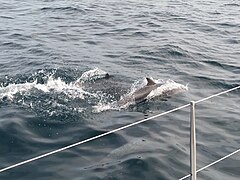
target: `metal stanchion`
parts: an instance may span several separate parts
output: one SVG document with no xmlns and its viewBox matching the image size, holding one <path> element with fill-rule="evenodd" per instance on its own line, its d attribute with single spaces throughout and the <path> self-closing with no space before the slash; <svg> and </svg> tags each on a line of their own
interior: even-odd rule
<svg viewBox="0 0 240 180">
<path fill-rule="evenodd" d="M 190 102 L 191 107 L 190 118 L 190 147 L 191 147 L 190 151 L 191 161 L 190 159 L 191 175 L 191 180 L 196 180 L 196 137 L 195 120 L 195 102 L 193 101 Z"/>
</svg>

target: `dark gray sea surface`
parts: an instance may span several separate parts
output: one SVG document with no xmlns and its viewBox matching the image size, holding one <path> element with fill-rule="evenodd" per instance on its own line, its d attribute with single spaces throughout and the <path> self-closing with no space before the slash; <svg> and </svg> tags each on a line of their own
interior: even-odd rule
<svg viewBox="0 0 240 180">
<path fill-rule="evenodd" d="M 219 92 L 238 86 L 240 82 L 240 0 L 226 0 L 184 1 L 178 0 L 161 1 L 153 0 L 129 0 L 125 1 L 105 0 L 96 1 L 90 0 L 83 1 L 71 0 L 10 0 L 6 1 L 0 0 L 0 169 L 8 166 L 111 130 L 186 104 L 193 100 L 198 100 Z M 104 179 L 134 179 L 159 180 L 178 179 L 188 174 L 190 170 L 189 133 L 189 107 L 107 136 L 1 173 L 0 179 L 38 180 L 59 179 L 87 180 Z M 232 92 L 201 103 L 196 105 L 197 149 L 197 165 L 198 169 L 240 148 L 240 108 L 239 89 Z M 199 180 L 236 180 L 240 178 L 240 157 L 239 153 L 197 174 Z M 146 77 L 150 77 L 164 85 L 145 101 L 138 104 L 131 103 L 123 107 L 113 106 L 118 100 L 144 84 Z M 105 78 L 107 72 L 111 77 Z"/>
</svg>

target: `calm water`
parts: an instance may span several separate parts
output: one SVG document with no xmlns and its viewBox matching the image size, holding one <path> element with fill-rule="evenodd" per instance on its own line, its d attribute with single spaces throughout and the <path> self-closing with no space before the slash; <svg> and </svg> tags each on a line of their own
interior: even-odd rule
<svg viewBox="0 0 240 180">
<path fill-rule="evenodd" d="M 106 0 L 97 1 L 89 0 L 80 2 L 75 0 L 28 0 L 22 1 L 12 0 L 6 1 L 0 0 L 0 120 L 0 167 L 2 168 L 41 154 L 108 131 L 112 129 L 171 109 L 187 103 L 236 86 L 240 84 L 240 2 L 232 0 L 181 1 L 133 0 L 124 1 Z M 182 110 L 71 149 L 19 167 L 0 174 L 0 179 L 143 179 L 160 180 L 180 178 L 189 173 L 189 108 Z M 239 104 L 239 90 L 197 105 L 197 167 L 200 168 L 239 148 L 240 143 Z M 148 101 L 119 110 L 101 109 L 97 112 L 95 108 L 117 100 L 132 88 L 135 83 L 147 76 L 165 81 L 169 79 L 184 85 L 188 84 L 188 91 L 162 98 L 153 98 Z M 199 179 L 210 180 L 240 179 L 240 155 L 236 155 L 198 174 Z M 113 76 L 108 79 L 98 79 L 94 81 L 86 81 L 86 88 L 77 87 L 76 82 L 85 74 L 96 67 L 105 71 Z"/>
</svg>

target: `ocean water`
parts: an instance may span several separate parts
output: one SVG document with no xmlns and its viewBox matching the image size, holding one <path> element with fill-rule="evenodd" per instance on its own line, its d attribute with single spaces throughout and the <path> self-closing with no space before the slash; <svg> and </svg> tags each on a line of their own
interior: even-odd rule
<svg viewBox="0 0 240 180">
<path fill-rule="evenodd" d="M 240 82 L 240 2 L 236 0 L 213 0 L 197 1 L 169 0 L 164 1 L 150 0 L 146 1 L 138 0 L 117 1 L 113 0 L 88 1 L 64 0 L 28 0 L 22 1 L 12 0 L 6 1 L 0 0 L 0 137 L 0 169 L 39 155 L 111 130 L 118 127 L 143 119 L 219 92 L 238 86 Z M 0 173 L 0 179 L 47 179 L 68 179 L 79 180 L 112 179 L 116 180 L 127 179 L 136 179 L 159 180 L 178 179 L 189 174 L 189 107 L 172 113 L 56 154 Z M 238 149 L 240 145 L 240 128 L 239 119 L 240 111 L 239 90 L 197 104 L 197 169 L 202 167 Z M 237 154 L 199 173 L 198 178 L 204 180 L 236 180 L 240 178 L 240 156 Z M 163 85 L 149 96 L 147 101 L 136 104 L 132 102 L 123 106 L 115 106 L 116 102 L 146 84 L 145 77 L 150 77 Z M 111 77 L 105 78 L 107 72 Z"/>
</svg>

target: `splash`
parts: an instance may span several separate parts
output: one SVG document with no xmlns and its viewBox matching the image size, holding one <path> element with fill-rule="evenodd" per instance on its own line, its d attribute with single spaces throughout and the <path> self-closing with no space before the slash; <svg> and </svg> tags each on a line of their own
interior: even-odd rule
<svg viewBox="0 0 240 180">
<path fill-rule="evenodd" d="M 149 78 L 152 79 L 156 84 L 160 84 L 158 85 L 160 86 L 150 92 L 151 93 L 147 96 L 147 100 L 149 100 L 155 97 L 162 96 L 170 96 L 178 93 L 183 92 L 188 90 L 188 87 L 189 86 L 178 83 L 174 82 L 176 81 L 170 80 L 171 79 L 165 81 L 161 79 L 157 79 Z M 131 91 L 127 94 L 123 96 L 130 96 L 136 92 L 138 90 L 143 87 L 147 85 L 147 81 L 146 78 L 144 78 L 139 80 L 138 80 L 133 83 L 131 87 Z M 132 99 L 134 99 L 133 97 Z"/>
<path fill-rule="evenodd" d="M 22 94 L 32 89 L 37 83 L 35 80 L 34 82 L 30 83 L 32 82 L 27 82 L 23 84 L 11 84 L 6 87 L 0 87 L 0 97 L 1 101 L 3 99 L 8 99 L 12 101 L 14 98 L 14 97 L 17 93 Z"/>
<path fill-rule="evenodd" d="M 97 68 L 84 72 L 76 81 L 66 82 L 66 72 L 62 71 L 59 73 L 64 72 L 61 77 L 56 77 L 60 75 L 55 71 L 48 73 L 44 70 L 39 71 L 30 76 L 29 81 L 25 81 L 17 79 L 14 81 L 5 81 L 0 87 L 0 102 L 10 102 L 19 104 L 20 103 L 25 106 L 29 107 L 35 111 L 46 113 L 50 116 L 57 116 L 65 113 L 69 114 L 91 112 L 97 113 L 109 110 L 117 110 L 126 109 L 130 106 L 136 104 L 134 100 L 134 93 L 143 87 L 147 84 L 146 78 L 144 78 L 137 80 L 132 84 L 127 93 L 121 94 L 121 83 L 118 84 L 117 91 L 112 92 L 110 91 L 111 87 L 107 90 L 101 91 L 101 81 L 98 85 L 95 80 L 106 77 L 108 73 L 98 68 Z M 151 79 L 161 85 L 150 92 L 146 99 L 146 100 L 150 100 L 156 97 L 163 96 L 168 96 L 188 90 L 187 86 L 175 82 L 171 80 L 164 81 L 160 79 L 157 80 Z M 95 83 L 95 89 L 92 87 Z"/>
<path fill-rule="evenodd" d="M 84 83 L 93 79 L 95 80 L 102 77 L 106 72 L 96 68 L 91 70 L 84 72 L 78 80 L 70 82 L 66 82 L 66 71 L 60 70 L 50 70 L 50 72 L 47 70 L 40 70 L 28 76 L 17 75 L 17 77 L 7 78 L 0 84 L 0 103 L 12 103 L 24 106 L 24 107 L 29 108 L 41 115 L 54 116 L 70 116 L 66 114 L 72 115 L 76 113 L 80 114 L 90 110 L 92 105 L 93 104 L 100 101 L 105 103 L 109 95 L 99 92 L 91 92 L 84 88 Z M 61 76 L 63 77 L 56 77 Z"/>
<path fill-rule="evenodd" d="M 77 97 L 83 99 L 84 99 L 85 95 L 93 95 L 94 97 L 94 94 L 92 94 L 83 90 L 82 88 L 71 83 L 67 84 L 67 83 L 61 80 L 61 78 L 54 79 L 51 75 L 47 81 L 47 83 L 45 84 L 41 84 L 36 81 L 38 80 L 36 80 L 33 82 L 28 82 L 17 84 L 9 84 L 8 86 L 0 88 L 0 99 L 4 99 L 4 98 L 12 101 L 14 98 L 16 96 L 20 94 L 20 95 L 24 95 L 25 93 L 29 93 L 30 91 L 39 90 L 45 93 L 48 93 L 52 91 L 59 93 L 63 93 L 67 95 L 71 98 L 75 98 Z"/>
<path fill-rule="evenodd" d="M 0 100 L 4 98 L 6 98 L 10 100 L 13 100 L 15 95 L 19 94 L 23 95 L 25 93 L 35 90 L 39 90 L 45 93 L 48 93 L 53 91 L 57 93 L 62 93 L 66 94 L 70 98 L 77 98 L 84 99 L 87 95 L 87 97 L 92 96 L 96 98 L 97 94 L 88 92 L 83 89 L 84 85 L 83 84 L 87 81 L 99 79 L 105 77 L 109 74 L 108 73 L 98 68 L 97 68 L 90 70 L 83 73 L 80 78 L 73 82 L 67 83 L 60 78 L 61 77 L 55 78 L 54 77 L 56 71 L 53 72 L 44 76 L 43 79 L 47 79 L 45 83 L 39 83 L 37 75 L 41 75 L 45 73 L 43 69 L 33 75 L 37 77 L 32 82 L 18 83 L 10 83 L 9 85 L 0 87 Z"/>
<path fill-rule="evenodd" d="M 168 81 L 164 82 L 161 86 L 154 90 L 147 96 L 147 100 L 149 100 L 155 97 L 164 96 L 171 96 L 175 94 L 182 93 L 180 92 L 188 91 L 188 87 L 187 85 L 183 85 L 179 83 L 177 83 L 172 80 L 166 80 Z M 164 81 L 160 80 L 155 81 L 157 82 L 161 82 L 161 83 Z"/>
<path fill-rule="evenodd" d="M 115 101 L 111 103 L 104 103 L 100 102 L 95 106 L 94 107 L 94 112 L 100 112 L 108 110 L 119 110 L 128 108 L 131 105 L 136 104 L 133 94 L 138 90 L 143 87 L 147 84 L 146 78 L 142 78 L 144 79 L 140 79 L 134 82 L 131 87 L 129 92 L 121 96 L 120 100 L 119 101 Z M 162 97 L 169 96 L 189 90 L 187 85 L 183 85 L 179 83 L 174 82 L 173 80 L 169 80 L 165 81 L 160 79 L 155 80 L 152 78 L 150 78 L 158 84 L 160 84 L 161 85 L 157 88 L 151 91 L 149 94 L 146 98 L 148 101 L 156 97 Z"/>
</svg>

